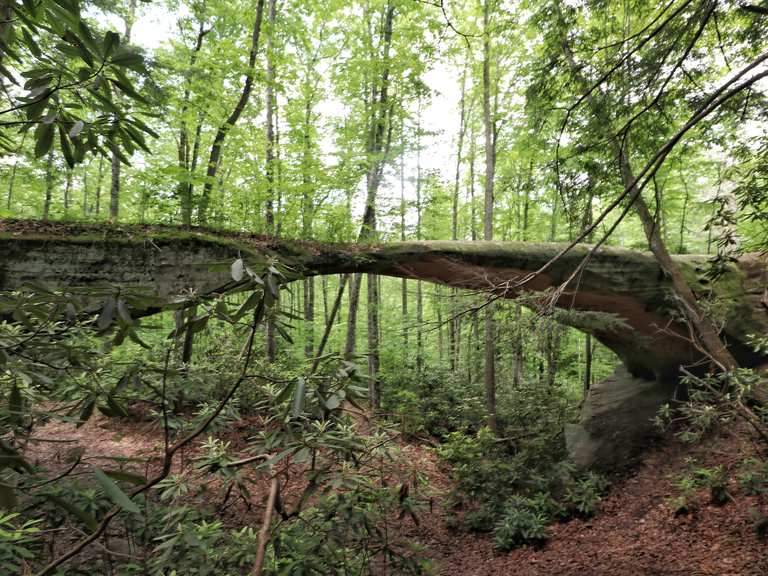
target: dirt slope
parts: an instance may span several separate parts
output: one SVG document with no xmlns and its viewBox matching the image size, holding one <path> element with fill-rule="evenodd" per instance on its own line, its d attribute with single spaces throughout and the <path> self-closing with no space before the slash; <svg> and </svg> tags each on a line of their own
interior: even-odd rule
<svg viewBox="0 0 768 576">
<path fill-rule="evenodd" d="M 701 508 L 696 514 L 675 517 L 665 500 L 677 494 L 672 485 L 673 479 L 693 468 L 723 464 L 734 474 L 740 460 L 755 453 L 746 432 L 737 426 L 734 431 L 720 434 L 701 447 L 684 447 L 673 442 L 651 452 L 633 476 L 616 482 L 600 506 L 600 515 L 589 521 L 575 520 L 552 527 L 552 539 L 540 550 L 527 547 L 505 554 L 495 553 L 490 537 L 463 532 L 453 532 L 446 530 L 440 510 L 419 528 L 412 527 L 410 533 L 428 546 L 441 575 L 489 576 L 502 575 L 529 576 L 641 576 L 645 575 L 684 576 L 768 576 L 768 542 L 757 538 L 749 510 L 754 507 L 767 511 L 764 503 L 742 494 L 734 482 L 730 487 L 735 499 L 722 507 L 709 505 L 706 491 L 699 494 Z M 436 478 L 438 484 L 444 484 L 445 478 Z"/>
</svg>

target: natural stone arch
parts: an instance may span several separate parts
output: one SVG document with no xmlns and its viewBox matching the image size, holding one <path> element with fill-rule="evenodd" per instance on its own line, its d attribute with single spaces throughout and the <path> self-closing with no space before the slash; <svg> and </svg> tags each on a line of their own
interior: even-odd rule
<svg viewBox="0 0 768 576">
<path fill-rule="evenodd" d="M 204 296 L 232 286 L 228 265 L 237 257 L 260 262 L 273 257 L 291 269 L 294 279 L 313 275 L 364 272 L 436 282 L 455 287 L 480 290 L 513 285 L 561 252 L 563 245 L 525 242 L 464 242 L 442 241 L 402 242 L 376 245 L 336 244 L 284 240 L 251 235 L 160 227 L 47 224 L 24 222 L 0 222 L 0 290 L 14 289 L 29 281 L 78 286 L 104 282 L 149 287 L 157 308 L 170 298 L 192 288 Z M 610 456 L 611 461 L 629 456 L 648 427 L 646 417 L 673 393 L 680 365 L 693 365 L 703 360 L 700 351 L 691 343 L 688 328 L 680 322 L 671 285 L 650 253 L 605 247 L 595 253 L 578 279 L 578 284 L 562 293 L 555 305 L 588 315 L 573 315 L 568 323 L 590 334 L 616 353 L 627 369 L 593 388 L 585 404 L 585 422 L 568 433 L 572 446 L 583 446 L 586 454 L 574 456 L 583 464 L 602 464 L 611 445 L 627 445 Z M 752 353 L 747 343 L 748 335 L 768 333 L 768 311 L 764 302 L 766 262 L 754 254 L 733 263 L 718 282 L 712 286 L 704 275 L 706 255 L 674 256 L 696 294 L 704 296 L 714 291 L 723 300 L 724 336 L 733 354 L 746 366 L 766 364 L 768 358 Z M 520 292 L 543 291 L 563 283 L 590 248 L 580 244 L 522 287 L 505 291 L 505 297 L 515 297 Z M 610 313 L 623 322 L 620 326 L 590 321 L 590 313 Z M 630 415 L 635 422 L 642 416 L 642 425 L 628 427 L 620 420 Z"/>
</svg>

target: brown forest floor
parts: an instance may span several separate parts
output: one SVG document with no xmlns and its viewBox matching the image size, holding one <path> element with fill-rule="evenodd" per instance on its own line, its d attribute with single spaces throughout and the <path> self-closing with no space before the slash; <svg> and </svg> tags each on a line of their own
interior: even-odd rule
<svg viewBox="0 0 768 576">
<path fill-rule="evenodd" d="M 600 514 L 592 520 L 574 520 L 551 527 L 552 538 L 540 549 L 526 547 L 504 554 L 495 552 L 489 535 L 449 530 L 445 524 L 441 500 L 450 487 L 450 477 L 439 465 L 433 452 L 425 446 L 404 443 L 401 447 L 409 461 L 428 476 L 435 505 L 432 512 L 422 512 L 418 526 L 408 519 L 399 527 L 403 537 L 424 544 L 440 575 L 495 576 L 557 576 L 580 575 L 615 576 L 669 575 L 768 576 L 768 541 L 759 540 L 753 529 L 750 508 L 761 506 L 756 498 L 745 496 L 734 485 L 731 490 L 736 499 L 721 507 L 709 506 L 705 492 L 700 493 L 701 508 L 696 514 L 675 517 L 665 501 L 676 494 L 671 482 L 694 467 L 725 465 L 733 475 L 740 461 L 754 453 L 747 431 L 737 426 L 728 431 L 722 431 L 700 446 L 684 447 L 672 441 L 649 452 L 644 461 L 630 476 L 615 482 L 600 506 Z M 27 455 L 55 469 L 65 466 L 66 454 L 73 450 L 83 450 L 85 458 L 97 465 L 99 455 L 132 457 L 160 453 L 161 435 L 152 425 L 126 423 L 97 416 L 79 430 L 68 424 L 52 423 L 37 430 L 36 437 L 75 440 L 67 443 L 33 443 Z M 255 525 L 261 521 L 261 506 L 254 506 L 248 513 L 241 507 L 233 506 L 225 512 L 227 523 Z M 253 489 L 253 502 L 260 502 L 266 492 L 267 485 L 259 482 Z M 254 425 L 258 422 L 243 423 L 239 427 Z"/>
</svg>

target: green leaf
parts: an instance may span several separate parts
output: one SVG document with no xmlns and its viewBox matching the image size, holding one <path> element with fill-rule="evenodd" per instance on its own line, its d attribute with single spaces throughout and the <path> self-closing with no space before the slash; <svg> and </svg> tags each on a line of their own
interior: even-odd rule
<svg viewBox="0 0 768 576">
<path fill-rule="evenodd" d="M 98 527 L 98 523 L 96 519 L 93 515 L 58 496 L 51 494 L 45 494 L 46 498 L 58 506 L 76 517 L 93 533 Z"/>
<path fill-rule="evenodd" d="M 35 157 L 40 158 L 48 153 L 53 143 L 54 133 L 54 126 L 51 124 L 40 123 L 35 132 L 36 143 L 35 144 Z"/>
<path fill-rule="evenodd" d="M 112 31 L 107 31 L 105 34 L 103 44 L 103 52 L 105 59 L 112 55 L 113 51 L 119 46 L 120 40 L 120 35 Z"/>
<path fill-rule="evenodd" d="M 238 320 L 244 316 L 246 312 L 256 307 L 262 299 L 263 295 L 260 291 L 254 291 L 248 298 L 240 307 L 234 315 L 233 319 Z"/>
<path fill-rule="evenodd" d="M 295 392 L 293 400 L 292 409 L 292 415 L 294 419 L 300 416 L 303 408 L 306 391 L 306 381 L 302 378 L 298 378 L 297 380 Z"/>
<path fill-rule="evenodd" d="M 85 424 L 90 418 L 92 416 L 94 408 L 96 404 L 96 398 L 91 398 L 84 404 L 83 408 L 80 413 L 76 428 L 78 428 Z"/>
<path fill-rule="evenodd" d="M 111 62 L 116 65 L 138 70 L 143 68 L 144 61 L 143 56 L 136 51 L 120 47 L 114 54 L 111 59 Z"/>
<path fill-rule="evenodd" d="M 292 381 L 285 386 L 276 397 L 276 404 L 280 404 L 286 400 L 287 400 L 290 395 L 293 391 L 296 385 L 296 381 Z"/>
<path fill-rule="evenodd" d="M 236 282 L 241 282 L 244 276 L 245 266 L 244 262 L 240 257 L 232 263 L 230 271 L 232 279 Z"/>
<path fill-rule="evenodd" d="M 274 321 L 273 325 L 274 327 L 283 339 L 287 341 L 288 343 L 293 344 L 293 340 L 289 333 L 278 323 Z"/>
<path fill-rule="evenodd" d="M 334 410 L 338 409 L 341 405 L 342 399 L 339 395 L 335 394 L 331 394 L 325 402 L 325 407 L 329 410 Z"/>
<path fill-rule="evenodd" d="M 103 470 L 104 474 L 115 480 L 127 482 L 139 486 L 146 484 L 146 478 L 141 475 L 123 471 L 119 470 Z"/>
<path fill-rule="evenodd" d="M 22 27 L 22 34 L 25 44 L 36 58 L 41 58 L 41 51 L 37 43 L 30 32 L 26 27 Z"/>
<path fill-rule="evenodd" d="M 59 132 L 61 148 L 63 154 L 66 162 L 70 169 L 75 166 L 75 162 L 73 152 L 69 141 L 67 136 L 67 132 L 62 125 L 59 125 Z"/>
<path fill-rule="evenodd" d="M 122 489 L 112 480 L 109 477 L 105 472 L 97 468 L 94 471 L 95 478 L 106 494 L 113 502 L 128 512 L 134 514 L 141 515 L 141 511 L 138 507 Z"/>
<path fill-rule="evenodd" d="M 76 138 L 81 132 L 84 128 L 85 124 L 83 120 L 77 120 L 72 127 L 69 132 L 70 138 Z"/>
</svg>

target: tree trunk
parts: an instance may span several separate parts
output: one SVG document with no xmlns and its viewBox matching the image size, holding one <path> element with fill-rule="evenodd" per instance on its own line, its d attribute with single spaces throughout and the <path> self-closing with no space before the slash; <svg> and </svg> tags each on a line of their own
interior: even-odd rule
<svg viewBox="0 0 768 576">
<path fill-rule="evenodd" d="M 312 358 L 314 351 L 314 335 L 315 287 L 314 278 L 306 278 L 303 282 L 304 310 L 305 336 L 304 350 L 306 358 Z"/>
<path fill-rule="evenodd" d="M 16 155 L 9 179 L 6 206 L 9 211 L 11 210 L 15 180 L 19 162 L 19 155 L 22 151 L 28 134 L 30 132 L 24 132 L 18 150 L 16 151 Z M 10 11 L 10 5 L 7 9 L 3 9 L 2 12 Z"/>
<path fill-rule="evenodd" d="M 192 222 L 193 192 L 192 177 L 194 169 L 191 165 L 188 131 L 186 117 L 191 96 L 191 79 L 198 54 L 202 47 L 203 39 L 210 31 L 204 28 L 204 22 L 200 20 L 196 40 L 191 52 L 185 82 L 185 86 L 180 114 L 181 119 L 179 133 L 178 159 L 181 179 L 178 185 L 178 194 L 180 198 L 182 217 L 182 223 L 186 226 L 191 226 Z M 202 117 L 196 129 L 194 148 L 198 148 L 202 121 Z M 193 155 L 197 157 L 197 150 Z"/>
<path fill-rule="evenodd" d="M 585 343 L 584 347 L 585 355 L 585 367 L 583 383 L 584 398 L 592 385 L 592 375 L 593 349 L 592 338 L 590 334 L 585 334 Z"/>
<path fill-rule="evenodd" d="M 223 144 L 228 133 L 235 125 L 242 114 L 249 100 L 253 85 L 255 64 L 259 41 L 264 4 L 264 0 L 257 0 L 256 14 L 252 34 L 248 65 L 242 91 L 240 96 L 232 112 L 218 130 L 214 137 L 211 147 L 206 172 L 206 178 L 198 210 L 198 220 L 201 225 L 207 224 L 208 209 L 214 183 L 216 178 L 220 163 Z"/>
<path fill-rule="evenodd" d="M 51 206 L 54 181 L 53 169 L 54 151 L 54 147 L 52 146 L 48 153 L 46 168 L 45 190 L 45 194 L 43 212 L 43 220 L 48 220 Z"/>
<path fill-rule="evenodd" d="M 269 35 L 267 41 L 267 65 L 265 98 L 266 120 L 266 168 L 267 196 L 265 206 L 266 234 L 275 235 L 274 197 L 275 191 L 275 123 L 274 119 L 276 106 L 274 90 L 275 77 L 274 48 L 274 42 L 276 10 L 276 0 L 269 0 L 268 11 Z"/>
<path fill-rule="evenodd" d="M 95 213 L 98 218 L 100 211 L 101 196 L 103 185 L 104 161 L 104 157 L 100 155 L 99 158 L 99 162 L 97 180 L 97 184 L 95 202 Z"/>
<path fill-rule="evenodd" d="M 111 157 L 111 177 L 110 200 L 110 219 L 113 221 L 118 221 L 119 211 L 121 180 L 121 161 L 116 152 L 113 151 Z M 129 0 L 128 12 L 125 19 L 125 29 L 124 40 L 125 44 L 130 44 L 131 40 L 132 30 L 135 18 L 137 0 Z"/>
<path fill-rule="evenodd" d="M 117 221 L 119 213 L 120 179 L 121 181 L 121 163 L 116 153 L 112 152 L 111 160 L 110 198 L 110 220 Z"/>
<path fill-rule="evenodd" d="M 423 290 L 421 281 L 416 281 L 416 341 L 416 365 L 418 377 L 421 379 L 425 363 L 424 358 L 423 331 Z M 416 240 L 422 240 L 422 200 L 421 196 L 422 188 L 421 157 L 421 103 L 419 100 L 419 120 L 417 123 L 417 148 L 416 203 L 417 216 L 416 227 Z"/>
<path fill-rule="evenodd" d="M 406 210 L 407 206 L 405 196 L 405 167 L 404 163 L 405 153 L 405 124 L 403 120 L 401 123 L 401 144 L 400 165 L 399 169 L 400 173 L 400 237 L 401 241 L 405 241 L 406 237 Z M 401 299 L 402 321 L 402 327 L 404 350 L 404 359 L 407 365 L 409 358 L 409 332 L 407 278 L 401 279 Z"/>
<path fill-rule="evenodd" d="M 345 359 L 350 360 L 354 357 L 356 348 L 356 338 L 357 314 L 359 301 L 360 287 L 362 275 L 357 273 L 351 275 L 349 279 L 349 291 L 348 289 L 349 308 L 347 320 L 347 325 L 344 355 Z"/>
<path fill-rule="evenodd" d="M 720 338 L 717 329 L 702 312 L 690 287 L 686 282 L 678 265 L 673 261 L 661 236 L 656 222 L 642 196 L 638 194 L 633 207 L 641 222 L 651 249 L 659 265 L 671 281 L 682 311 L 700 341 L 701 345 L 714 362 L 724 371 L 730 371 L 739 366 Z M 608 132 L 619 160 L 620 175 L 624 188 L 631 198 L 635 194 L 636 184 L 627 151 L 628 143 L 624 146 L 610 134 L 611 123 L 606 110 L 589 94 L 586 99 L 594 113 Z M 586 83 L 575 60 L 568 41 L 564 39 L 563 46 L 565 55 L 571 69 L 579 83 L 585 87 Z"/>
<path fill-rule="evenodd" d="M 66 169 L 65 185 L 64 196 L 64 218 L 67 219 L 70 205 L 72 186 L 73 176 L 73 172 L 72 168 L 68 167 Z"/>
<path fill-rule="evenodd" d="M 490 0 L 485 0 L 483 8 L 483 63 L 482 67 L 483 83 L 483 118 L 485 138 L 485 183 L 484 206 L 484 240 L 493 240 L 494 179 L 496 154 L 495 145 L 495 121 L 491 116 L 490 39 L 489 18 Z M 485 347 L 484 370 L 484 381 L 486 405 L 489 428 L 495 432 L 498 430 L 496 415 L 495 343 L 494 336 L 493 303 L 486 306 L 485 315 L 484 342 Z"/>
<path fill-rule="evenodd" d="M 84 220 L 87 216 L 88 212 L 88 169 L 90 166 L 90 162 L 89 165 L 83 167 L 82 188 L 83 188 L 82 217 Z"/>
<path fill-rule="evenodd" d="M 457 153 L 452 206 L 452 218 L 451 222 L 452 240 L 458 240 L 458 216 L 461 167 L 463 148 L 467 122 L 466 89 L 466 78 L 469 65 L 469 53 L 468 53 L 461 79 L 460 118 L 460 125 L 457 144 Z M 450 365 L 452 372 L 456 369 L 459 361 L 458 342 L 458 332 L 460 328 L 459 318 L 456 314 L 456 303 L 458 296 L 458 292 L 455 288 L 451 290 L 452 297 L 449 312 L 451 316 L 448 328 L 449 329 Z"/>
<path fill-rule="evenodd" d="M 382 56 L 383 66 L 379 86 L 374 88 L 374 93 L 378 94 L 378 100 L 372 101 L 370 132 L 368 138 L 368 146 L 369 164 L 366 176 L 366 198 L 362 223 L 357 242 L 370 242 L 376 239 L 376 200 L 390 146 L 392 127 L 389 112 L 389 89 L 390 55 L 395 8 L 391 3 L 387 5 L 382 33 Z M 345 356 L 353 357 L 356 343 L 356 325 L 361 279 L 359 273 L 350 287 L 349 310 Z M 368 290 L 368 306 L 374 310 L 368 314 L 368 343 L 377 345 L 374 349 L 369 348 L 369 369 L 374 366 L 378 371 L 378 290 Z"/>
<path fill-rule="evenodd" d="M 367 274 L 367 285 L 368 343 L 368 374 L 370 378 L 369 383 L 369 399 L 372 410 L 377 411 L 380 407 L 380 393 L 377 381 L 380 366 L 379 349 L 379 316 L 378 312 L 379 304 L 379 294 L 377 278 L 376 274 Z"/>
<path fill-rule="evenodd" d="M 276 142 L 275 135 L 275 110 L 276 104 L 274 91 L 275 75 L 274 50 L 274 43 L 276 11 L 276 0 L 269 0 L 268 7 L 268 13 L 269 35 L 267 41 L 267 66 L 265 100 L 266 116 L 266 169 L 267 195 L 265 211 L 266 234 L 274 236 L 275 232 L 274 203 L 276 166 L 275 157 Z M 273 363 L 276 358 L 276 339 L 274 321 L 271 317 L 266 323 L 266 345 L 267 361 Z"/>
</svg>

